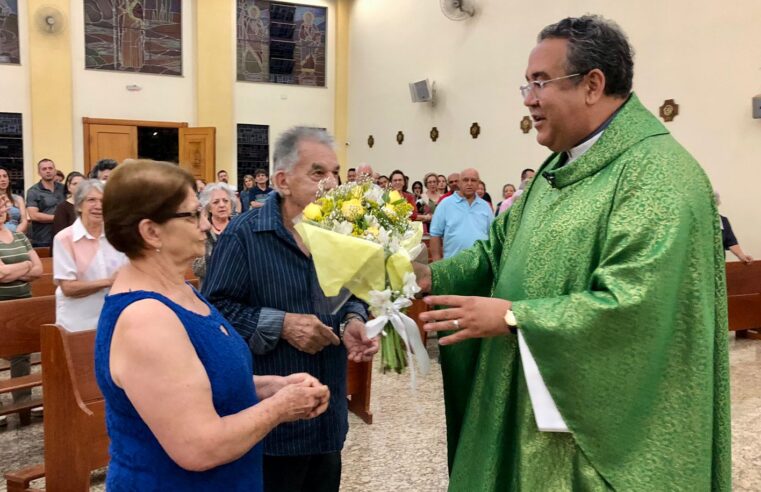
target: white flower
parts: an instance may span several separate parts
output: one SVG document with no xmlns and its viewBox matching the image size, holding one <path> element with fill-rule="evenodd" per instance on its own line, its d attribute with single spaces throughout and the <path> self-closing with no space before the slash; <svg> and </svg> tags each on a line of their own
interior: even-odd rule
<svg viewBox="0 0 761 492">
<path fill-rule="evenodd" d="M 379 204 L 382 202 L 383 191 L 380 187 L 376 185 L 372 185 L 364 194 L 364 198 L 369 201 Z"/>
<path fill-rule="evenodd" d="M 404 284 L 402 290 L 403 295 L 408 298 L 414 297 L 421 289 L 416 282 L 416 275 L 412 272 L 407 272 L 404 276 Z"/>
<path fill-rule="evenodd" d="M 332 226 L 332 231 L 344 235 L 351 235 L 353 231 L 353 227 L 352 223 L 345 221 L 338 221 Z"/>
<path fill-rule="evenodd" d="M 375 216 L 368 214 L 363 217 L 365 221 L 368 225 L 368 227 L 373 227 L 380 228 L 380 224 Z"/>
<path fill-rule="evenodd" d="M 393 218 L 397 216 L 396 211 L 393 206 L 387 204 L 382 207 L 383 212 L 390 218 Z"/>
<path fill-rule="evenodd" d="M 388 243 L 388 247 L 389 253 L 393 255 L 399 251 L 401 247 L 401 243 L 398 236 L 394 235 L 395 236 L 392 236 Z"/>
<path fill-rule="evenodd" d="M 373 290 L 369 292 L 369 299 L 368 303 L 371 311 L 374 316 L 378 317 L 386 314 L 394 306 L 391 300 L 392 296 L 392 292 L 389 288 L 382 291 Z"/>
<path fill-rule="evenodd" d="M 387 246 L 390 240 L 390 235 L 388 231 L 384 228 L 382 226 L 379 230 L 378 239 L 379 244 L 380 244 L 385 247 Z"/>
</svg>

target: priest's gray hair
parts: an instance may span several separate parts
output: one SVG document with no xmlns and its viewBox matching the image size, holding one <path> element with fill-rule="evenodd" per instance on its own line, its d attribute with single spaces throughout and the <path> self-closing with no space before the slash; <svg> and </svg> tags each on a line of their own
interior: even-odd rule
<svg viewBox="0 0 761 492">
<path fill-rule="evenodd" d="M 287 172 L 291 170 L 299 160 L 299 143 L 306 140 L 314 141 L 332 148 L 334 147 L 334 139 L 328 132 L 322 129 L 302 126 L 297 126 L 291 128 L 280 135 L 276 143 L 273 156 L 274 166 L 274 172 L 284 171 Z"/>
<path fill-rule="evenodd" d="M 104 190 L 104 183 L 97 179 L 87 179 L 80 182 L 74 194 L 74 207 L 77 217 L 81 217 L 81 212 L 80 208 L 82 204 L 86 199 L 88 195 L 92 190 L 96 190 L 103 194 Z"/>
</svg>

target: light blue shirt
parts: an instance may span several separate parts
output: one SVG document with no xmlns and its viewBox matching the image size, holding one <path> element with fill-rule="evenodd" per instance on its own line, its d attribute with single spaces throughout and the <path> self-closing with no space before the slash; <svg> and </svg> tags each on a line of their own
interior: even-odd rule
<svg viewBox="0 0 761 492">
<path fill-rule="evenodd" d="M 436 237 L 442 237 L 443 242 L 444 258 L 450 257 L 465 249 L 469 248 L 478 240 L 487 239 L 489 227 L 494 218 L 493 211 L 486 201 L 477 196 L 470 205 L 458 192 L 444 199 L 436 208 L 430 226 L 430 235 Z"/>
</svg>

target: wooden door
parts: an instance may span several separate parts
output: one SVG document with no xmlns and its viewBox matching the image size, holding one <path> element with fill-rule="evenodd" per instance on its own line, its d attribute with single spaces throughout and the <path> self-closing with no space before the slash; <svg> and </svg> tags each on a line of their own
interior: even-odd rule
<svg viewBox="0 0 761 492">
<path fill-rule="evenodd" d="M 137 125 L 90 124 L 88 125 L 86 150 L 85 175 L 89 174 L 90 170 L 100 159 L 109 158 L 121 163 L 124 159 L 131 158 L 137 158 L 138 151 L 137 132 Z"/>
<path fill-rule="evenodd" d="M 198 179 L 203 179 L 207 182 L 213 182 L 215 179 L 215 127 L 200 127 L 198 128 L 179 128 L 179 166 L 185 169 Z"/>
</svg>

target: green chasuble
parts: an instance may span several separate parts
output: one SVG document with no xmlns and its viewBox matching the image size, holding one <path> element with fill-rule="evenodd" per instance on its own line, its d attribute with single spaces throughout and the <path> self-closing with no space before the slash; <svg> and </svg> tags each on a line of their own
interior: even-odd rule
<svg viewBox="0 0 761 492">
<path fill-rule="evenodd" d="M 679 145 L 660 122 L 632 95 L 591 149 L 569 165 L 556 169 L 557 154 L 548 159 L 520 200 L 492 225 L 489 238 L 449 259 L 431 265 L 435 294 L 484 295 L 511 300 L 518 325 L 570 433 L 538 432 L 527 389 L 516 336 L 495 337 L 442 348 L 450 464 L 450 491 L 568 490 L 687 491 L 730 490 L 731 473 L 726 294 L 719 218 L 710 183 L 699 164 Z"/>
</svg>

